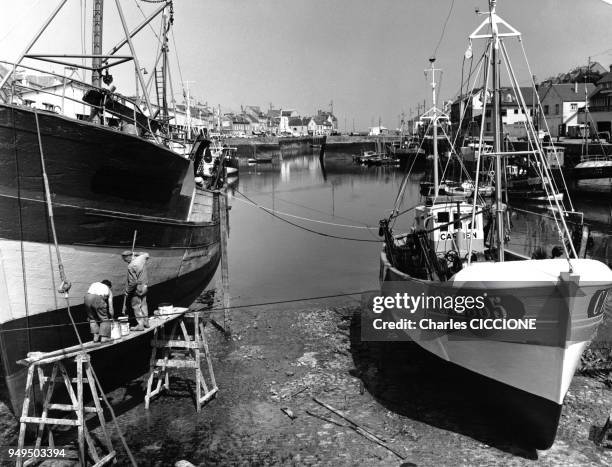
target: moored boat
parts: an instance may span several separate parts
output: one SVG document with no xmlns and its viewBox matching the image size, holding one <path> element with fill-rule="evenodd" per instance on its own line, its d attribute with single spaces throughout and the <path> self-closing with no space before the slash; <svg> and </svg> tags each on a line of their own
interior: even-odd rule
<svg viewBox="0 0 612 467">
<path fill-rule="evenodd" d="M 582 249 L 573 244 L 576 236 L 568 229 L 566 219 L 567 211 L 559 198 L 536 130 L 528 124 L 530 143 L 535 149 L 530 155 L 537 159 L 543 172 L 541 179 L 550 204 L 556 207 L 552 212 L 562 243 L 562 257 L 532 259 L 509 250 L 506 245 L 510 231 L 503 196 L 502 171 L 502 143 L 498 80 L 500 59 L 512 70 L 504 43 L 506 37 L 520 37 L 520 33 L 496 14 L 496 0 L 489 0 L 489 14 L 469 39 L 488 38 L 483 57 L 494 84 L 492 92 L 494 147 L 488 154 L 495 159 L 495 202 L 490 207 L 474 198 L 473 202 L 438 202 L 434 199 L 414 209 L 414 228 L 408 233 L 395 234 L 390 227 L 404 211 L 400 211 L 403 184 L 390 217 L 381 221 L 381 230 L 385 243 L 380 259 L 381 294 L 386 298 L 399 296 L 422 297 L 425 304 L 432 298 L 433 305 L 412 307 L 409 317 L 419 326 L 403 328 L 405 335 L 429 352 L 464 369 L 463 376 L 484 378 L 489 383 L 487 397 L 512 416 L 500 413 L 500 423 L 510 424 L 527 445 L 540 449 L 549 448 L 554 441 L 564 398 L 583 351 L 589 343 L 602 319 L 607 295 L 612 286 L 612 272 L 605 264 L 577 255 Z M 398 322 L 407 317 L 405 306 L 395 305 L 388 308 L 391 321 Z M 519 94 L 522 107 L 527 111 L 515 76 L 511 75 L 512 84 Z M 475 190 L 480 170 L 480 156 L 477 152 Z M 464 307 L 468 299 L 483 306 Z M 434 179 L 434 192 L 438 195 L 437 175 Z M 498 323 L 500 327 L 486 327 L 486 323 Z M 449 307 L 441 305 L 451 298 Z M 520 328 L 508 327 L 522 322 Z"/>
<path fill-rule="evenodd" d="M 94 50 L 92 84 L 71 79 L 75 88 L 82 90 L 81 99 L 74 99 L 87 111 L 77 116 L 41 110 L 28 99 L 41 91 L 27 87 L 7 73 L 0 84 L 2 99 L 0 107 L 0 237 L 0 350 L 8 397 L 16 409 L 20 407 L 24 387 L 25 369 L 16 363 L 31 351 L 51 351 L 77 344 L 79 340 L 71 323 L 73 318 L 81 341 L 92 339 L 82 300 L 90 284 L 105 278 L 113 282 L 114 308 L 121 311 L 127 266 L 120 255 L 131 248 L 150 254 L 148 303 L 151 311 L 161 302 L 169 302 L 176 306 L 189 306 L 213 278 L 220 256 L 219 193 L 199 188 L 195 182 L 194 161 L 201 156 L 205 145 L 179 143 L 186 151 L 176 152 L 169 127 L 172 118 L 168 113 L 165 91 L 165 65 L 154 74 L 159 80 L 158 106 L 154 106 L 147 94 L 130 99 L 115 92 L 108 68 L 126 61 L 137 61 L 119 2 L 117 8 L 126 39 L 106 55 L 102 54 L 102 1 L 96 0 L 93 5 Z M 101 351 L 95 363 L 101 366 L 120 360 L 129 368 L 136 368 L 150 349 L 141 338 Z M 157 7 L 144 24 L 161 15 L 164 41 L 172 22 L 172 9 L 169 1 Z M 36 70 L 21 63 L 24 58 L 46 60 L 49 56 L 28 55 L 26 49 L 12 70 Z M 141 89 L 146 89 L 140 68 L 135 66 Z M 46 92 L 44 99 L 67 99 L 61 95 Z M 128 44 L 131 52 L 120 57 L 115 53 Z M 107 387 L 113 384 L 110 378 L 102 382 Z M 57 10 L 44 25 L 50 24 Z M 139 107 L 145 101 L 145 111 Z"/>
</svg>

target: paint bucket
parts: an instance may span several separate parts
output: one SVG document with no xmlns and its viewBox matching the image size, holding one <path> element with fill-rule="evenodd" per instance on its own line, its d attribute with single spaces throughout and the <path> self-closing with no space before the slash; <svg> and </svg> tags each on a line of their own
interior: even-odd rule
<svg viewBox="0 0 612 467">
<path fill-rule="evenodd" d="M 112 321 L 111 324 L 111 339 L 119 339 L 121 336 L 121 330 L 120 325 L 117 321 Z"/>
<path fill-rule="evenodd" d="M 118 319 L 118 323 L 120 328 L 120 332 L 121 336 L 125 336 L 129 334 L 130 330 L 128 317 L 119 317 Z"/>
<path fill-rule="evenodd" d="M 160 315 L 171 315 L 173 312 L 173 305 L 168 303 L 160 303 L 158 307 L 159 309 Z"/>
</svg>

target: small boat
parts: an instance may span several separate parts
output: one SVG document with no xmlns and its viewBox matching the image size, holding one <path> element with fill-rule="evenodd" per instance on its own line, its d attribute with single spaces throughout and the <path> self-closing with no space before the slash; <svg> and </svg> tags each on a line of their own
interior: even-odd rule
<svg viewBox="0 0 612 467">
<path fill-rule="evenodd" d="M 406 212 L 401 205 L 406 184 L 402 183 L 390 216 L 380 221 L 380 234 L 385 239 L 380 258 L 381 299 L 399 296 L 422 297 L 425 301 L 407 311 L 401 304 L 388 306 L 384 312 L 390 324 L 402 323 L 402 319 L 409 318 L 416 326 L 396 328 L 428 352 L 459 367 L 464 378 L 486 383 L 487 401 L 495 400 L 504 429 L 511 426 L 526 445 L 539 449 L 548 449 L 554 442 L 565 396 L 582 354 L 602 321 L 607 296 L 612 287 L 612 272 L 604 263 L 579 256 L 584 248 L 586 225 L 571 231 L 565 219 L 568 212 L 557 194 L 546 202 L 557 209 L 550 211 L 561 240 L 562 255 L 544 259 L 531 259 L 507 248 L 507 236 L 512 234 L 507 217 L 507 206 L 502 202 L 503 185 L 502 157 L 508 157 L 502 150 L 499 100 L 493 99 L 492 105 L 495 163 L 495 203 L 491 206 L 478 202 L 451 202 L 430 200 L 414 209 L 414 226 L 409 232 L 394 232 L 391 227 Z M 497 0 L 489 0 L 489 13 L 470 37 L 470 51 L 472 39 L 487 38 L 488 63 L 483 72 L 492 74 L 493 96 L 499 91 L 500 61 L 512 70 L 504 41 L 509 38 L 520 37 L 520 33 L 496 14 Z M 528 137 L 543 174 L 541 180 L 547 193 L 555 193 L 556 189 L 535 129 L 529 126 Z M 514 90 L 520 97 L 521 92 L 517 80 L 512 82 Z M 465 308 L 466 299 L 474 305 L 479 296 L 480 304 Z M 521 109 L 529 114 L 521 95 Z M 435 82 L 432 78 L 432 91 L 435 103 Z M 372 314 L 372 323 L 383 315 Z M 435 76 L 435 69 L 431 58 L 431 73 Z M 518 323 L 522 323 L 522 331 L 514 327 Z M 482 112 L 488 111 L 486 102 Z"/>
<path fill-rule="evenodd" d="M 353 161 L 357 163 L 361 163 L 364 164 L 371 159 L 376 161 L 376 158 L 380 157 L 381 154 L 375 151 L 369 150 L 362 151 L 361 155 L 357 155 L 353 156 Z"/>
<path fill-rule="evenodd" d="M 246 161 L 250 164 L 267 164 L 272 163 L 272 157 L 252 157 L 254 158 L 250 158 Z"/>
</svg>

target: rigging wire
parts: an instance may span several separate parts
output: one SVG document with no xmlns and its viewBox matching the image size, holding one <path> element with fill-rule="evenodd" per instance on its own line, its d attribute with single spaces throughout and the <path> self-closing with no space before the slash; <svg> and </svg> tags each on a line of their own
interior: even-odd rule
<svg viewBox="0 0 612 467">
<path fill-rule="evenodd" d="M 442 31 L 439 39 L 432 56 L 436 57 L 439 47 L 444 37 L 447 25 L 453 10 L 455 0 L 452 0 L 451 3 L 446 19 L 444 23 Z"/>
<path fill-rule="evenodd" d="M 202 313 L 218 311 L 222 311 L 226 309 L 235 309 L 252 308 L 279 304 L 296 303 L 300 302 L 352 296 L 357 295 L 361 295 L 372 292 L 372 290 L 361 290 L 363 291 L 358 291 L 334 294 L 317 296 L 303 297 L 291 299 L 277 300 L 239 305 L 234 305 L 227 307 L 214 307 L 189 311 L 193 313 Z M 63 323 L 59 324 L 43 325 L 29 327 L 5 329 L 0 329 L 0 334 L 4 333 L 28 330 L 56 328 L 60 327 L 71 326 L 71 323 Z M 164 316 L 179 315 L 183 315 L 185 312 L 173 312 Z M 88 320 L 75 323 L 78 324 L 88 324 Z"/>
<path fill-rule="evenodd" d="M 364 242 L 381 243 L 381 240 L 365 239 L 360 239 L 329 234 L 311 229 L 300 225 L 290 221 L 276 214 L 269 209 L 265 209 L 256 203 L 244 194 L 237 189 L 234 190 L 247 200 L 257 207 L 263 210 L 272 216 L 297 228 L 307 231 L 320 236 L 344 240 L 353 241 Z"/>
<path fill-rule="evenodd" d="M 144 19 L 148 19 L 138 2 L 138 0 L 134 0 L 135 3 L 139 11 Z M 149 21 L 148 26 L 151 30 L 159 42 L 161 42 L 160 36 L 158 35 L 153 27 Z M 160 2 L 149 2 L 152 3 L 162 3 L 162 1 L 158 1 Z M 163 0 L 164 3 L 167 0 Z M 141 0 L 139 1 L 143 1 L 145 0 Z"/>
<path fill-rule="evenodd" d="M 378 227 L 368 226 L 367 225 L 363 226 L 352 225 L 335 223 L 326 221 L 303 217 L 273 209 L 264 206 L 257 203 L 243 200 L 239 198 L 234 198 L 235 200 L 254 207 L 264 210 L 268 212 L 273 213 L 280 215 L 294 218 L 310 222 L 318 223 L 333 226 L 346 228 L 365 229 L 369 229 L 373 230 L 378 229 Z"/>
</svg>

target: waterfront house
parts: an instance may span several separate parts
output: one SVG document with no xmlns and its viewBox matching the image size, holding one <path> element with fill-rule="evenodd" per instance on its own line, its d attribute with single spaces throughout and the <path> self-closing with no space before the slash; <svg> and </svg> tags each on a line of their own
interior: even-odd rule
<svg viewBox="0 0 612 467">
<path fill-rule="evenodd" d="M 289 119 L 293 116 L 294 116 L 295 111 L 290 109 L 286 109 L 288 110 L 281 110 L 280 113 L 279 124 L 279 128 L 278 126 L 279 133 L 289 133 L 291 132 L 289 124 Z"/>
<path fill-rule="evenodd" d="M 331 126 L 331 133 L 336 133 L 338 130 L 338 120 L 334 114 L 333 116 L 333 113 L 329 111 L 318 110 L 316 116 L 324 118 L 328 121 Z"/>
<path fill-rule="evenodd" d="M 546 120 L 551 136 L 555 137 L 568 135 L 568 128 L 574 127 L 578 126 L 578 118 L 579 110 L 585 107 L 588 94 L 592 94 L 596 87 L 593 83 L 580 83 L 568 83 L 550 84 L 540 87 L 539 92 L 543 115 L 540 116 L 539 129 L 545 130 L 543 119 Z"/>
<path fill-rule="evenodd" d="M 612 64 L 609 72 L 605 74 L 597 83 L 596 87 L 589 96 L 588 113 L 588 119 L 585 114 L 584 109 L 580 109 L 578 119 L 578 124 L 586 124 L 592 129 L 604 134 L 608 139 L 612 133 Z"/>
<path fill-rule="evenodd" d="M 484 122 L 484 135 L 492 138 L 492 97 L 490 91 L 485 98 L 484 93 L 481 89 L 475 90 L 472 96 L 465 95 L 458 98 L 451 104 L 450 118 L 453 132 L 459 132 L 464 136 L 477 136 L 480 131 L 480 126 L 483 119 L 483 109 L 485 109 Z M 520 89 L 524 102 L 527 107 L 527 113 L 521 106 L 519 101 L 511 88 L 500 88 L 500 109 L 504 133 L 512 137 L 522 137 L 524 132 L 524 123 L 533 118 L 534 110 L 537 106 L 537 97 L 532 87 L 521 87 Z"/>
<path fill-rule="evenodd" d="M 369 135 L 372 136 L 384 135 L 389 134 L 389 130 L 386 127 L 382 126 L 377 126 L 373 127 L 369 127 Z"/>
<path fill-rule="evenodd" d="M 290 117 L 289 122 L 289 128 L 293 136 L 306 136 L 309 132 L 309 123 L 312 118 L 306 117 L 301 117 Z"/>
<path fill-rule="evenodd" d="M 24 78 L 22 81 L 28 80 L 26 85 L 29 89 L 19 93 L 19 97 L 23 105 L 27 105 L 39 109 L 63 114 L 69 117 L 84 120 L 88 119 L 90 114 L 89 107 L 83 103 L 82 98 L 85 93 L 89 88 L 79 82 L 67 78 L 64 82 L 53 80 L 51 85 L 35 86 L 29 78 Z"/>
</svg>

